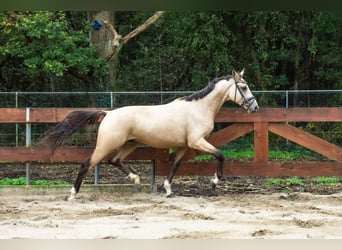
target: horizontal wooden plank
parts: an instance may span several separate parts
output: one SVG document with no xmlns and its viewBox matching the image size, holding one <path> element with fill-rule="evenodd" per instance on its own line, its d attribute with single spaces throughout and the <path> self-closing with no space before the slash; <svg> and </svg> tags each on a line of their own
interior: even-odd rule
<svg viewBox="0 0 342 250">
<path fill-rule="evenodd" d="M 215 119 L 215 122 L 342 122 L 342 108 L 336 107 L 330 107 L 328 108 L 288 108 L 290 109 L 282 108 L 261 108 L 255 113 L 249 113 L 244 110 L 240 109 L 230 109 L 226 108 L 220 110 Z"/>
<path fill-rule="evenodd" d="M 94 148 L 88 147 L 65 147 L 61 148 L 52 155 L 50 149 L 45 147 L 29 148 L 31 147 L 0 147 L 0 161 L 21 162 L 25 162 L 29 161 L 34 162 L 82 162 L 93 152 Z M 127 160 L 151 160 L 156 158 L 156 150 L 148 147 L 138 147 L 134 152 L 127 157 Z"/>
<path fill-rule="evenodd" d="M 247 162 L 225 161 L 224 166 L 224 176 L 266 176 L 270 177 L 283 176 L 300 176 L 304 177 L 323 176 L 342 176 L 342 167 L 341 163 L 335 162 L 275 162 L 271 161 L 262 163 L 263 162 Z M 203 162 L 194 161 L 190 162 L 182 162 L 175 176 L 213 176 L 216 170 L 217 163 L 215 161 Z M 156 176 L 167 176 L 169 171 L 169 164 L 165 163 L 156 164 L 156 168 L 155 170 Z"/>
<path fill-rule="evenodd" d="M 260 143 L 266 140 L 267 128 L 272 132 L 277 134 L 329 157 L 338 162 L 320 162 L 316 163 L 298 162 L 279 162 L 267 161 L 266 150 L 261 153 L 262 157 L 261 161 L 247 162 L 225 162 L 225 175 L 247 176 L 251 175 L 258 176 L 314 176 L 318 175 L 331 176 L 342 176 L 341 169 L 342 151 L 339 147 L 284 123 L 285 122 L 342 122 L 342 108 L 294 108 L 290 109 L 278 108 L 265 108 L 256 113 L 248 114 L 244 109 L 221 109 L 214 121 L 219 122 L 226 122 L 234 124 L 210 135 L 207 140 L 214 145 L 218 146 L 233 140 L 253 130 L 253 124 L 266 124 L 258 129 L 264 136 Z M 62 148 L 53 155 L 48 148 L 27 148 L 23 147 L 15 148 L 1 147 L 0 152 L 0 161 L 7 161 L 24 162 L 28 161 L 47 162 L 81 162 L 92 153 L 93 148 L 80 148 L 74 147 Z M 156 164 L 156 175 L 166 175 L 169 170 L 169 162 L 172 157 L 167 150 L 139 147 L 126 160 L 154 160 Z M 29 115 L 30 123 L 55 123 L 61 121 L 70 112 L 74 110 L 101 110 L 93 108 L 31 108 Z M 183 175 L 213 175 L 216 168 L 216 162 L 204 162 L 185 161 L 177 174 Z M 27 115 L 27 109 L 23 108 L 14 109 L 0 108 L 0 123 L 26 123 Z M 184 158 L 188 160 L 199 153 L 190 149 Z"/>
<path fill-rule="evenodd" d="M 342 166 L 342 148 L 311 134 L 292 126 L 285 123 L 269 123 L 269 130 L 274 133 L 279 135 L 296 143 L 312 150 L 325 156 L 329 158 L 337 161 L 341 161 Z"/>
<path fill-rule="evenodd" d="M 89 108 L 77 108 L 73 109 L 67 108 L 34 108 L 36 109 L 31 109 L 30 114 L 30 122 L 35 123 L 56 123 L 61 121 L 71 112 L 77 110 L 95 111 L 98 110 L 105 110 L 107 109 Z"/>
<path fill-rule="evenodd" d="M 262 108 L 256 113 L 249 113 L 242 109 L 228 108 L 221 109 L 215 118 L 215 122 L 233 122 L 231 123 L 240 122 L 314 122 L 342 122 L 342 108 L 336 107 L 330 107 L 328 108 L 292 108 L 288 109 L 282 108 Z M 89 108 L 30 108 L 30 122 L 35 123 L 55 123 L 60 121 L 70 112 L 74 110 L 105 110 L 107 109 Z M 26 108 L 0 108 L 0 123 L 26 123 Z"/>
<path fill-rule="evenodd" d="M 86 111 L 95 110 L 105 110 L 107 109 L 89 108 L 30 108 L 28 118 L 29 116 L 29 122 L 34 123 L 56 123 L 64 119 L 67 114 L 73 111 L 78 110 L 88 110 Z M 27 108 L 0 108 L 0 123 L 26 123 L 26 118 Z"/>
<path fill-rule="evenodd" d="M 22 108 L 0 108 L 0 123 L 19 123 L 26 122 L 26 109 Z"/>
<path fill-rule="evenodd" d="M 342 166 L 340 162 L 277 162 L 273 161 L 265 162 L 257 162 L 225 161 L 224 166 L 224 175 L 227 176 L 342 176 Z M 86 157 L 92 153 L 93 148 L 83 148 L 69 147 L 61 148 L 55 155 L 51 155 L 50 149 L 46 148 L 30 148 L 20 147 L 18 148 L 0 147 L 0 160 L 5 161 L 26 162 L 24 161 L 41 162 L 47 162 L 51 163 L 56 162 L 82 162 Z M 155 172 L 157 176 L 165 176 L 168 174 L 170 167 L 169 155 L 167 150 L 153 149 L 146 147 L 139 147 L 126 159 L 131 161 L 140 160 L 151 160 L 155 159 Z M 202 162 L 198 161 L 183 161 L 177 173 L 180 176 L 212 176 L 216 170 L 217 162 L 215 161 Z"/>
</svg>

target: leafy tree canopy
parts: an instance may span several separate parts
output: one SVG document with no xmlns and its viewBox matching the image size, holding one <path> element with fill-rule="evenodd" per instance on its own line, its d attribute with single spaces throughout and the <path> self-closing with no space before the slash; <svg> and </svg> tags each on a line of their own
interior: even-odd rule
<svg viewBox="0 0 342 250">
<path fill-rule="evenodd" d="M 87 37 L 87 20 L 78 19 L 79 23 L 70 23 L 71 16 L 67 16 L 65 12 L 24 12 L 22 13 L 5 13 L 1 15 L 0 59 L 1 66 L 1 81 L 6 83 L 2 88 L 6 87 L 10 90 L 59 90 L 63 89 L 67 90 L 77 88 L 88 90 L 94 83 L 96 78 L 107 74 L 105 62 L 102 58 L 97 57 L 95 47 L 89 45 Z M 80 87 L 76 86 L 75 83 L 82 83 Z M 10 89 L 13 85 L 14 89 Z"/>
<path fill-rule="evenodd" d="M 107 90 L 109 86 L 115 86 L 115 90 L 133 91 L 150 90 L 195 90 L 203 86 L 214 77 L 230 73 L 233 68 L 240 69 L 246 66 L 246 77 L 253 89 L 266 90 L 291 89 L 342 89 L 341 63 L 342 15 L 341 11 L 245 11 L 185 12 L 167 12 L 145 30 L 123 45 L 117 57 L 118 62 L 108 71 L 108 63 L 98 52 L 96 46 L 90 42 L 89 33 L 93 28 L 94 21 L 84 12 L 57 12 L 42 11 L 38 12 L 0 12 L 0 91 L 16 91 L 20 90 L 39 91 Z M 146 21 L 155 12 L 149 11 L 115 12 L 111 25 L 121 34 L 126 34 Z M 114 75 L 116 84 L 112 85 L 107 84 Z M 104 24 L 99 29 L 105 29 Z"/>
</svg>

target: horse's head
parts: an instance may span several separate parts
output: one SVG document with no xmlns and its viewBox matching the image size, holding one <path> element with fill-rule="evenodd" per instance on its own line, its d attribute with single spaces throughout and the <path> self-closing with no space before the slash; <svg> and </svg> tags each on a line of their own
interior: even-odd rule
<svg viewBox="0 0 342 250">
<path fill-rule="evenodd" d="M 232 78 L 234 82 L 234 86 L 230 88 L 230 99 L 244 108 L 249 112 L 247 113 L 256 112 L 259 108 L 259 107 L 255 97 L 254 97 L 249 88 L 246 81 L 243 79 L 244 69 L 239 73 L 234 70 L 232 72 Z"/>
</svg>

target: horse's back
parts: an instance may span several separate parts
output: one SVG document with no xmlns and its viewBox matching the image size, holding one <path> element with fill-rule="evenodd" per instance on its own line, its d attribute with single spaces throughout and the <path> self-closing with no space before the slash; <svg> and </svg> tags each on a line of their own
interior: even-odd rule
<svg viewBox="0 0 342 250">
<path fill-rule="evenodd" d="M 186 118 L 187 116 L 184 112 L 184 107 L 183 110 L 181 105 L 174 102 L 165 105 L 145 106 L 129 106 L 116 109 L 108 112 L 105 118 L 100 125 L 99 134 L 101 133 L 112 138 L 120 138 L 120 140 L 133 140 L 154 147 L 175 147 L 186 146 L 187 123 Z"/>
</svg>

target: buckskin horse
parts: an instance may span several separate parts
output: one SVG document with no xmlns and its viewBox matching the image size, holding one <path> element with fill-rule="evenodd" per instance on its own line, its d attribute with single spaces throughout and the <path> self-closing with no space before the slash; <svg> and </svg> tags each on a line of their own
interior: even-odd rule
<svg viewBox="0 0 342 250">
<path fill-rule="evenodd" d="M 45 143 L 49 144 L 53 153 L 66 142 L 69 137 L 74 133 L 82 131 L 86 126 L 96 124 L 102 119 L 99 125 L 95 150 L 82 164 L 75 182 L 71 190 L 71 195 L 69 199 L 74 199 L 79 191 L 84 177 L 88 170 L 103 160 L 107 160 L 126 174 L 136 185 L 140 184 L 140 177 L 133 169 L 124 165 L 123 161 L 138 145 L 142 144 L 157 148 L 171 148 L 176 149 L 176 155 L 163 186 L 168 197 L 172 194 L 171 185 L 174 175 L 180 164 L 181 159 L 188 148 L 190 148 L 211 154 L 218 160 L 217 169 L 212 180 L 213 188 L 217 185 L 222 177 L 224 157 L 220 150 L 207 142 L 206 138 L 213 129 L 215 116 L 226 101 L 232 101 L 246 109 L 249 113 L 258 111 L 259 107 L 246 82 L 243 78 L 244 70 L 240 72 L 233 70 L 231 75 L 215 78 L 203 89 L 188 96 L 178 98 L 168 104 L 145 106 L 127 106 L 108 111 L 72 111 L 59 123 L 48 131 L 43 139 Z"/>
</svg>

